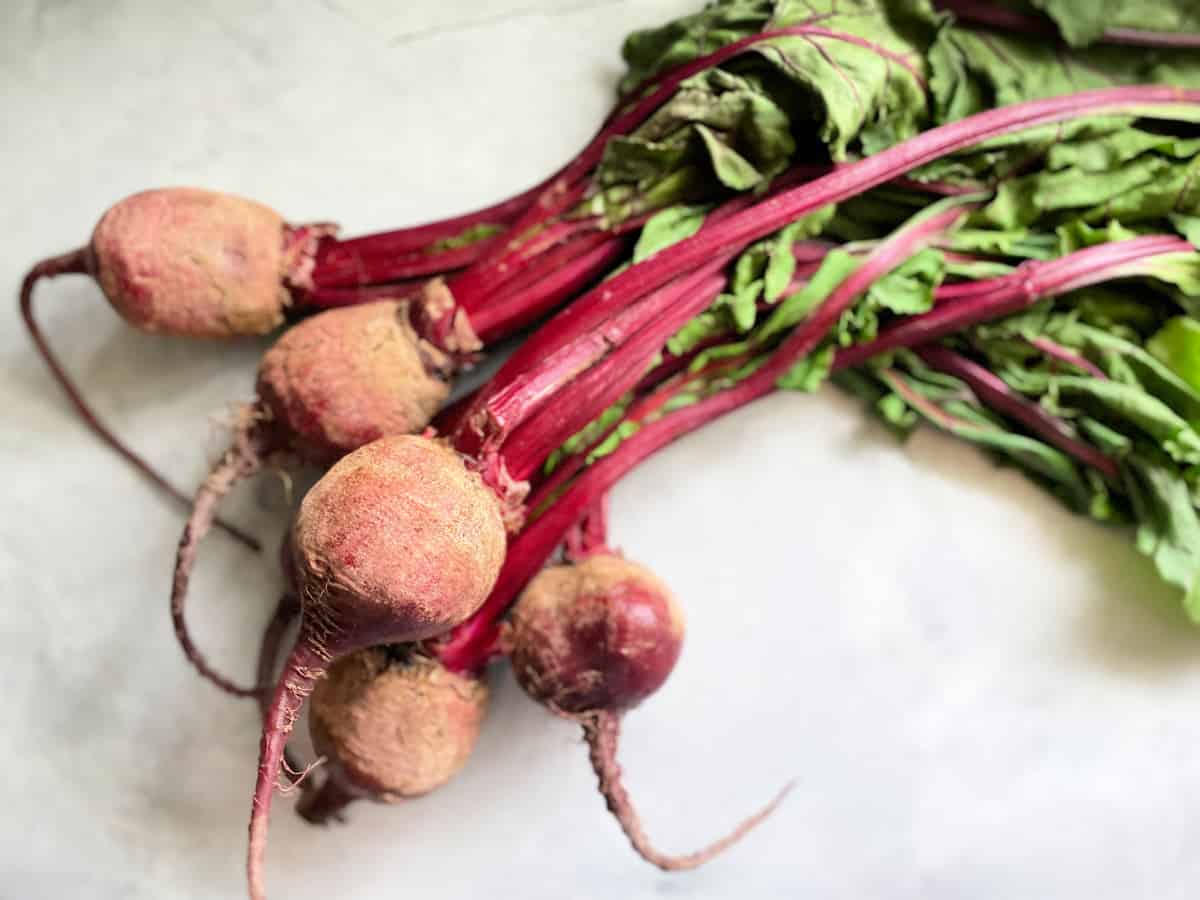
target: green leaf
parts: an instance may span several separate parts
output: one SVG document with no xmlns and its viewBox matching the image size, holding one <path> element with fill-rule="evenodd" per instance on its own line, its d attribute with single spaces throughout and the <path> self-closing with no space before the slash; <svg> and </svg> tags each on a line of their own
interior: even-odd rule
<svg viewBox="0 0 1200 900">
<path fill-rule="evenodd" d="M 601 458 L 610 454 L 616 450 L 624 440 L 641 430 L 637 422 L 630 421 L 623 421 L 610 433 L 588 454 L 586 462 L 590 464 Z"/>
<path fill-rule="evenodd" d="M 700 12 L 630 36 L 623 51 L 631 69 L 621 85 L 626 92 L 648 77 L 764 29 L 810 22 L 833 34 L 778 37 L 755 45 L 727 66 L 744 76 L 748 71 L 764 85 L 764 92 L 778 109 L 787 111 L 791 134 L 816 134 L 835 159 L 843 159 L 853 144 L 870 153 L 915 134 L 926 118 L 923 53 L 934 37 L 936 19 L 923 4 L 909 0 L 718 0 Z M 743 127 L 741 143 L 752 142 L 753 128 Z M 772 137 L 785 132 L 773 122 L 767 130 Z"/>
<path fill-rule="evenodd" d="M 814 392 L 829 377 L 834 357 L 834 347 L 826 346 L 798 360 L 790 370 L 777 380 L 777 388 L 805 392 Z"/>
<path fill-rule="evenodd" d="M 1119 422 L 1138 429 L 1154 441 L 1175 461 L 1190 464 L 1200 464 L 1200 436 L 1187 421 L 1164 402 L 1135 386 L 1111 380 L 1105 381 L 1090 377 L 1062 376 L 1052 379 L 1053 389 L 1058 396 L 1070 403 L 1083 406 L 1111 422 Z"/>
<path fill-rule="evenodd" d="M 879 375 L 906 404 L 935 426 L 979 446 L 1012 463 L 1053 489 L 1058 496 L 1076 510 L 1083 511 L 1089 508 L 1092 492 L 1075 463 L 1063 452 L 1026 435 L 1008 430 L 998 424 L 971 401 L 957 400 L 939 400 L 929 396 L 929 386 L 914 378 L 891 370 L 884 370 Z M 962 384 L 954 393 L 968 398 L 974 395 Z"/>
<path fill-rule="evenodd" d="M 705 125 L 696 125 L 696 130 L 702 139 L 707 150 L 715 174 L 724 186 L 736 191 L 743 191 L 755 187 L 764 181 L 764 176 L 748 161 L 735 150 L 723 142 Z"/>
<path fill-rule="evenodd" d="M 786 227 L 778 234 L 770 250 L 770 255 L 764 274 L 764 299 L 773 303 L 783 295 L 791 281 L 796 269 L 794 247 L 797 242 L 811 238 L 821 233 L 837 211 L 836 205 L 829 205 L 805 216 Z"/>
<path fill-rule="evenodd" d="M 1184 606 L 1191 620 L 1200 624 L 1200 585 L 1196 576 L 1200 573 L 1200 525 L 1187 483 L 1179 470 L 1166 461 L 1154 456 L 1134 456 L 1129 463 L 1137 478 L 1130 479 L 1131 495 L 1139 520 L 1137 548 L 1152 559 L 1161 577 L 1184 591 Z"/>
<path fill-rule="evenodd" d="M 1167 366 L 1195 390 L 1200 391 L 1200 322 L 1188 316 L 1178 316 L 1168 321 L 1147 343 L 1147 350 L 1157 359 Z"/>
<path fill-rule="evenodd" d="M 761 344 L 790 329 L 800 322 L 840 284 L 859 264 L 855 257 L 841 249 L 834 249 L 826 255 L 820 267 L 809 282 L 796 292 L 782 300 L 761 328 L 755 332 L 755 339 Z"/>
<path fill-rule="evenodd" d="M 662 210 L 651 217 L 643 227 L 633 253 L 633 263 L 639 263 L 665 248 L 695 234 L 703 224 L 707 208 L 700 206 L 678 205 Z"/>
<path fill-rule="evenodd" d="M 712 310 L 708 310 L 695 317 L 683 326 L 667 343 L 667 348 L 670 353 L 677 356 L 684 355 L 705 341 L 724 332 L 726 325 L 725 317 Z"/>
<path fill-rule="evenodd" d="M 1200 251 L 1200 215 L 1187 215 L 1173 212 L 1168 218 L 1177 230 L 1195 247 Z"/>
<path fill-rule="evenodd" d="M 910 315 L 926 312 L 933 307 L 934 293 L 945 274 L 944 256 L 938 249 L 926 248 L 916 253 L 898 267 L 876 281 L 867 292 L 867 299 L 876 306 L 894 313 Z"/>
<path fill-rule="evenodd" d="M 722 297 L 731 314 L 735 327 L 741 332 L 746 332 L 753 327 L 757 312 L 757 302 L 763 291 L 763 281 L 756 281 L 744 287 L 734 294 L 724 294 Z"/>
<path fill-rule="evenodd" d="M 1140 0 L 1136 3 L 1130 3 L 1125 0 L 1033 0 L 1034 5 L 1054 19 L 1065 39 L 1074 46 L 1085 46 L 1099 39 L 1106 30 L 1113 28 L 1128 28 L 1181 33 L 1200 31 L 1200 7 L 1191 0 Z M 1144 51 L 1130 50 L 1134 54 Z"/>
<path fill-rule="evenodd" d="M 505 226 L 487 223 L 480 223 L 467 228 L 457 235 L 442 239 L 432 244 L 426 252 L 432 254 L 462 248 L 494 236 L 504 232 Z"/>
</svg>

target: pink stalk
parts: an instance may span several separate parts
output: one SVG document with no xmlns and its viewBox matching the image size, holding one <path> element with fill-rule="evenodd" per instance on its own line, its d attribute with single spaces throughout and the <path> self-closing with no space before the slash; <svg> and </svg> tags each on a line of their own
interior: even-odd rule
<svg viewBox="0 0 1200 900">
<path fill-rule="evenodd" d="M 1059 37 L 1059 30 L 1051 18 L 1029 15 L 980 0 L 935 0 L 935 7 L 951 12 L 961 21 L 998 29 L 1049 37 Z M 1100 43 L 1134 46 L 1172 48 L 1200 48 L 1200 35 L 1196 34 L 1128 28 L 1105 29 L 1100 38 Z"/>
<path fill-rule="evenodd" d="M 1012 389 L 1000 378 L 986 368 L 944 346 L 928 345 L 916 349 L 918 356 L 934 369 L 962 380 L 986 407 L 1023 425 L 1031 433 L 1085 465 L 1095 468 L 1111 481 L 1119 481 L 1120 471 L 1115 461 L 1078 437 L 1063 421 Z"/>
<path fill-rule="evenodd" d="M 483 606 L 435 649 L 446 666 L 461 671 L 474 669 L 486 662 L 495 647 L 498 618 L 558 544 L 568 528 L 633 466 L 667 443 L 722 414 L 775 391 L 777 382 L 822 340 L 841 315 L 871 284 L 962 219 L 971 209 L 965 204 L 927 214 L 883 240 L 804 322 L 799 325 L 759 369 L 733 387 L 644 426 L 623 442 L 612 455 L 602 458 L 585 470 L 563 495 L 533 521 L 512 542 L 495 588 Z"/>
<path fill-rule="evenodd" d="M 849 198 L 940 157 L 1010 132 L 1087 115 L 1110 114 L 1143 114 L 1200 104 L 1200 92 L 1152 86 L 1105 89 L 1023 103 L 984 112 L 934 129 L 863 160 L 844 166 L 805 185 L 787 190 L 716 222 L 707 223 L 697 234 L 616 275 L 574 301 L 566 313 L 548 325 L 521 358 L 537 352 L 544 359 L 539 371 L 524 369 L 518 377 L 546 397 L 553 392 L 543 388 L 558 383 L 564 376 L 557 360 L 578 358 L 570 344 L 589 341 L 592 328 L 637 298 L 642 297 L 679 275 L 723 253 L 733 252 L 826 205 Z M 491 395 L 480 399 L 482 415 L 471 416 L 471 427 L 479 429 L 478 441 L 504 435 L 539 407 L 513 384 L 513 371 L 504 369 L 492 380 Z M 560 352 L 547 352 L 547 345 L 563 347 Z"/>
<path fill-rule="evenodd" d="M 584 254 L 569 258 L 571 254 L 564 254 L 561 264 L 551 268 L 524 291 L 509 292 L 497 297 L 479 309 L 471 318 L 472 326 L 484 344 L 493 342 L 539 319 L 603 275 L 626 254 L 628 247 L 627 241 L 619 237 L 600 235 L 603 240 L 579 242 L 581 246 L 571 248 L 573 254 L 585 249 Z"/>
<path fill-rule="evenodd" d="M 1108 380 L 1105 372 L 1081 355 L 1045 337 L 1033 337 L 1027 339 L 1030 344 L 1047 356 L 1080 370 L 1092 377 L 1101 380 Z"/>
<path fill-rule="evenodd" d="M 509 224 L 534 201 L 544 188 L 544 182 L 499 204 L 467 214 L 423 225 L 345 240 L 324 239 L 318 249 L 313 276 L 315 284 L 328 287 L 352 286 L 359 283 L 353 276 L 365 260 L 401 256 L 423 251 L 437 242 L 455 237 L 473 226 L 492 223 L 502 225 Z"/>
<path fill-rule="evenodd" d="M 551 452 L 588 424 L 594 417 L 594 410 L 608 408 L 638 383 L 668 338 L 691 319 L 713 303 L 726 283 L 719 263 L 663 289 L 687 298 L 687 303 L 670 303 L 670 313 L 644 323 L 630 322 L 632 334 L 627 338 L 611 334 L 608 328 L 604 329 L 606 339 L 620 344 L 619 348 L 562 388 L 541 415 L 514 430 L 504 447 L 504 456 L 513 477 L 523 481 L 533 475 Z M 639 311 L 650 304 L 640 304 L 630 312 Z"/>
<path fill-rule="evenodd" d="M 1152 262 L 1167 255 L 1195 252 L 1189 243 L 1175 236 L 1151 235 L 1089 247 L 1055 260 L 1027 262 L 1019 268 L 1017 275 L 995 279 L 993 290 L 939 306 L 927 313 L 903 319 L 882 330 L 874 340 L 838 351 L 836 368 L 854 367 L 879 354 L 897 348 L 926 344 L 979 323 L 1013 314 L 1029 307 L 1045 297 L 1120 278 L 1142 276 L 1150 273 Z"/>
</svg>

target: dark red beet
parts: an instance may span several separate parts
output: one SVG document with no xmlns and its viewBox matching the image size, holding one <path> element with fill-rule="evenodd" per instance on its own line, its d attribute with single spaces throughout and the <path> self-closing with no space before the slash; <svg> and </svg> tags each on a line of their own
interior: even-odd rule
<svg viewBox="0 0 1200 900">
<path fill-rule="evenodd" d="M 612 554 L 595 555 L 578 564 L 549 567 L 534 577 L 513 609 L 511 662 L 520 684 L 535 700 L 572 715 L 601 709 L 616 712 L 631 709 L 660 688 L 670 674 L 680 655 L 685 629 L 683 611 L 664 583 L 646 569 Z"/>
<path fill-rule="evenodd" d="M 651 845 L 622 782 L 617 756 L 621 716 L 660 688 L 678 660 L 685 628 L 681 609 L 667 587 L 648 570 L 609 553 L 597 553 L 576 564 L 547 568 L 532 580 L 515 605 L 506 640 L 517 682 L 533 699 L 582 725 L 601 793 L 637 853 L 654 866 L 670 871 L 694 868 L 712 859 L 766 819 L 783 799 L 790 785 L 765 807 L 725 837 L 695 853 L 678 856 L 663 854 Z"/>
</svg>

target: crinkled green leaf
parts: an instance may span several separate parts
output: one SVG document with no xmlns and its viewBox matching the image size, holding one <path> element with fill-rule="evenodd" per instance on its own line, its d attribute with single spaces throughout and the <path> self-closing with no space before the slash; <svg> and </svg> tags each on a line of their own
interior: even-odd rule
<svg viewBox="0 0 1200 900">
<path fill-rule="evenodd" d="M 639 263 L 666 247 L 697 233 L 703 224 L 707 208 L 700 206 L 678 205 L 666 208 L 652 216 L 643 226 L 633 253 L 633 263 Z"/>
<path fill-rule="evenodd" d="M 733 294 L 723 294 L 722 298 L 731 315 L 734 325 L 740 333 L 749 330 L 755 322 L 757 309 L 757 302 L 763 291 L 763 281 L 752 282 Z"/>
<path fill-rule="evenodd" d="M 935 20 L 923 3 L 906 0 L 718 0 L 703 11 L 630 36 L 623 51 L 630 70 L 621 86 L 626 92 L 650 76 L 766 28 L 810 23 L 828 33 L 774 38 L 753 46 L 736 61 L 738 74 L 751 71 L 761 77 L 777 107 L 788 111 L 792 134 L 816 134 L 837 160 L 853 145 L 871 153 L 914 134 L 925 121 L 924 51 L 933 37 Z M 768 132 L 775 136 L 782 131 L 773 125 Z"/>
<path fill-rule="evenodd" d="M 1035 233 L 1023 228 L 1004 230 L 967 227 L 959 229 L 942 241 L 944 249 L 966 254 L 991 254 L 1024 259 L 1052 259 L 1058 255 L 1058 241 L 1053 234 Z"/>
<path fill-rule="evenodd" d="M 1057 143 L 1047 152 L 1046 165 L 1051 170 L 1072 169 L 1089 173 L 1106 173 L 1151 151 L 1174 159 L 1188 159 L 1200 152 L 1200 141 L 1131 128 L 1109 134 L 1077 141 Z"/>
<path fill-rule="evenodd" d="M 588 455 L 586 460 L 589 464 L 615 451 L 625 439 L 636 433 L 641 427 L 635 422 L 629 421 L 623 421 L 600 442 Z"/>
<path fill-rule="evenodd" d="M 1200 215 L 1190 215 L 1178 213 L 1172 213 L 1167 217 L 1173 226 L 1195 247 L 1200 251 Z"/>
<path fill-rule="evenodd" d="M 1080 220 L 1073 220 L 1058 227 L 1056 233 L 1059 240 L 1059 255 L 1069 254 L 1083 248 L 1099 245 L 1105 243 L 1129 239 L 1138 236 L 1139 232 L 1130 229 L 1120 222 L 1114 219 L 1101 226 L 1095 226 Z"/>
<path fill-rule="evenodd" d="M 1189 298 L 1200 298 L 1200 252 L 1185 252 L 1181 253 L 1164 254 L 1144 261 L 1137 267 L 1147 275 L 1172 286 L 1177 290 L 1177 296 L 1182 302 Z M 1200 313 L 1196 303 L 1189 303 L 1190 311 Z"/>
<path fill-rule="evenodd" d="M 747 160 L 736 151 L 718 138 L 711 129 L 703 125 L 696 125 L 696 131 L 704 142 L 716 176 L 724 186 L 736 191 L 743 191 L 755 187 L 764 181 L 764 176 Z"/>
<path fill-rule="evenodd" d="M 727 324 L 724 316 L 712 310 L 708 310 L 695 317 L 683 326 L 667 343 L 667 348 L 670 353 L 677 356 L 684 355 L 706 341 L 724 332 Z"/>
</svg>

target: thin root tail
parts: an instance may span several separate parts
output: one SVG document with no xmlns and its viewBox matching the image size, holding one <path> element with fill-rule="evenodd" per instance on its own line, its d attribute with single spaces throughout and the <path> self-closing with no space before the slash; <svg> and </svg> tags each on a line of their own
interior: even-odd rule
<svg viewBox="0 0 1200 900">
<path fill-rule="evenodd" d="M 187 658 L 202 676 L 223 690 L 235 696 L 256 697 L 260 692 L 260 686 L 245 687 L 237 684 L 212 668 L 192 640 L 184 615 L 184 609 L 191 573 L 194 568 L 200 544 L 214 522 L 217 506 L 237 482 L 259 471 L 269 448 L 268 439 L 254 417 L 247 416 L 236 432 L 233 444 L 216 464 L 197 492 L 191 506 L 191 513 L 182 533 L 178 548 L 171 592 L 171 613 L 176 636 Z"/>
<path fill-rule="evenodd" d="M 174 485 L 149 462 L 133 450 L 102 421 L 84 398 L 82 393 L 51 348 L 34 316 L 32 307 L 34 287 L 39 280 L 66 274 L 91 274 L 90 252 L 87 247 L 41 261 L 26 274 L 20 290 L 19 305 L 23 321 L 36 349 L 77 414 L 93 434 L 119 455 L 158 490 L 186 509 L 192 503 L 187 492 Z M 255 552 L 262 549 L 257 539 L 232 524 L 218 518 L 215 525 Z"/>
<path fill-rule="evenodd" d="M 581 717 L 591 761 L 608 808 L 616 819 L 636 852 L 648 862 L 665 871 L 678 871 L 696 868 L 706 863 L 739 841 L 769 817 L 781 803 L 794 785 L 790 782 L 764 807 L 741 823 L 727 835 L 698 851 L 684 855 L 667 855 L 655 849 L 646 834 L 622 781 L 622 773 L 617 759 L 620 731 L 620 715 L 615 713 L 601 712 Z"/>
<path fill-rule="evenodd" d="M 260 746 L 260 753 L 249 828 L 247 875 L 251 900 L 265 900 L 264 864 L 271 804 L 283 758 L 284 749 L 306 699 L 311 693 L 317 680 L 325 675 L 327 661 L 314 652 L 302 635 L 293 649 L 275 687 L 271 703 L 265 718 Z"/>
</svg>

